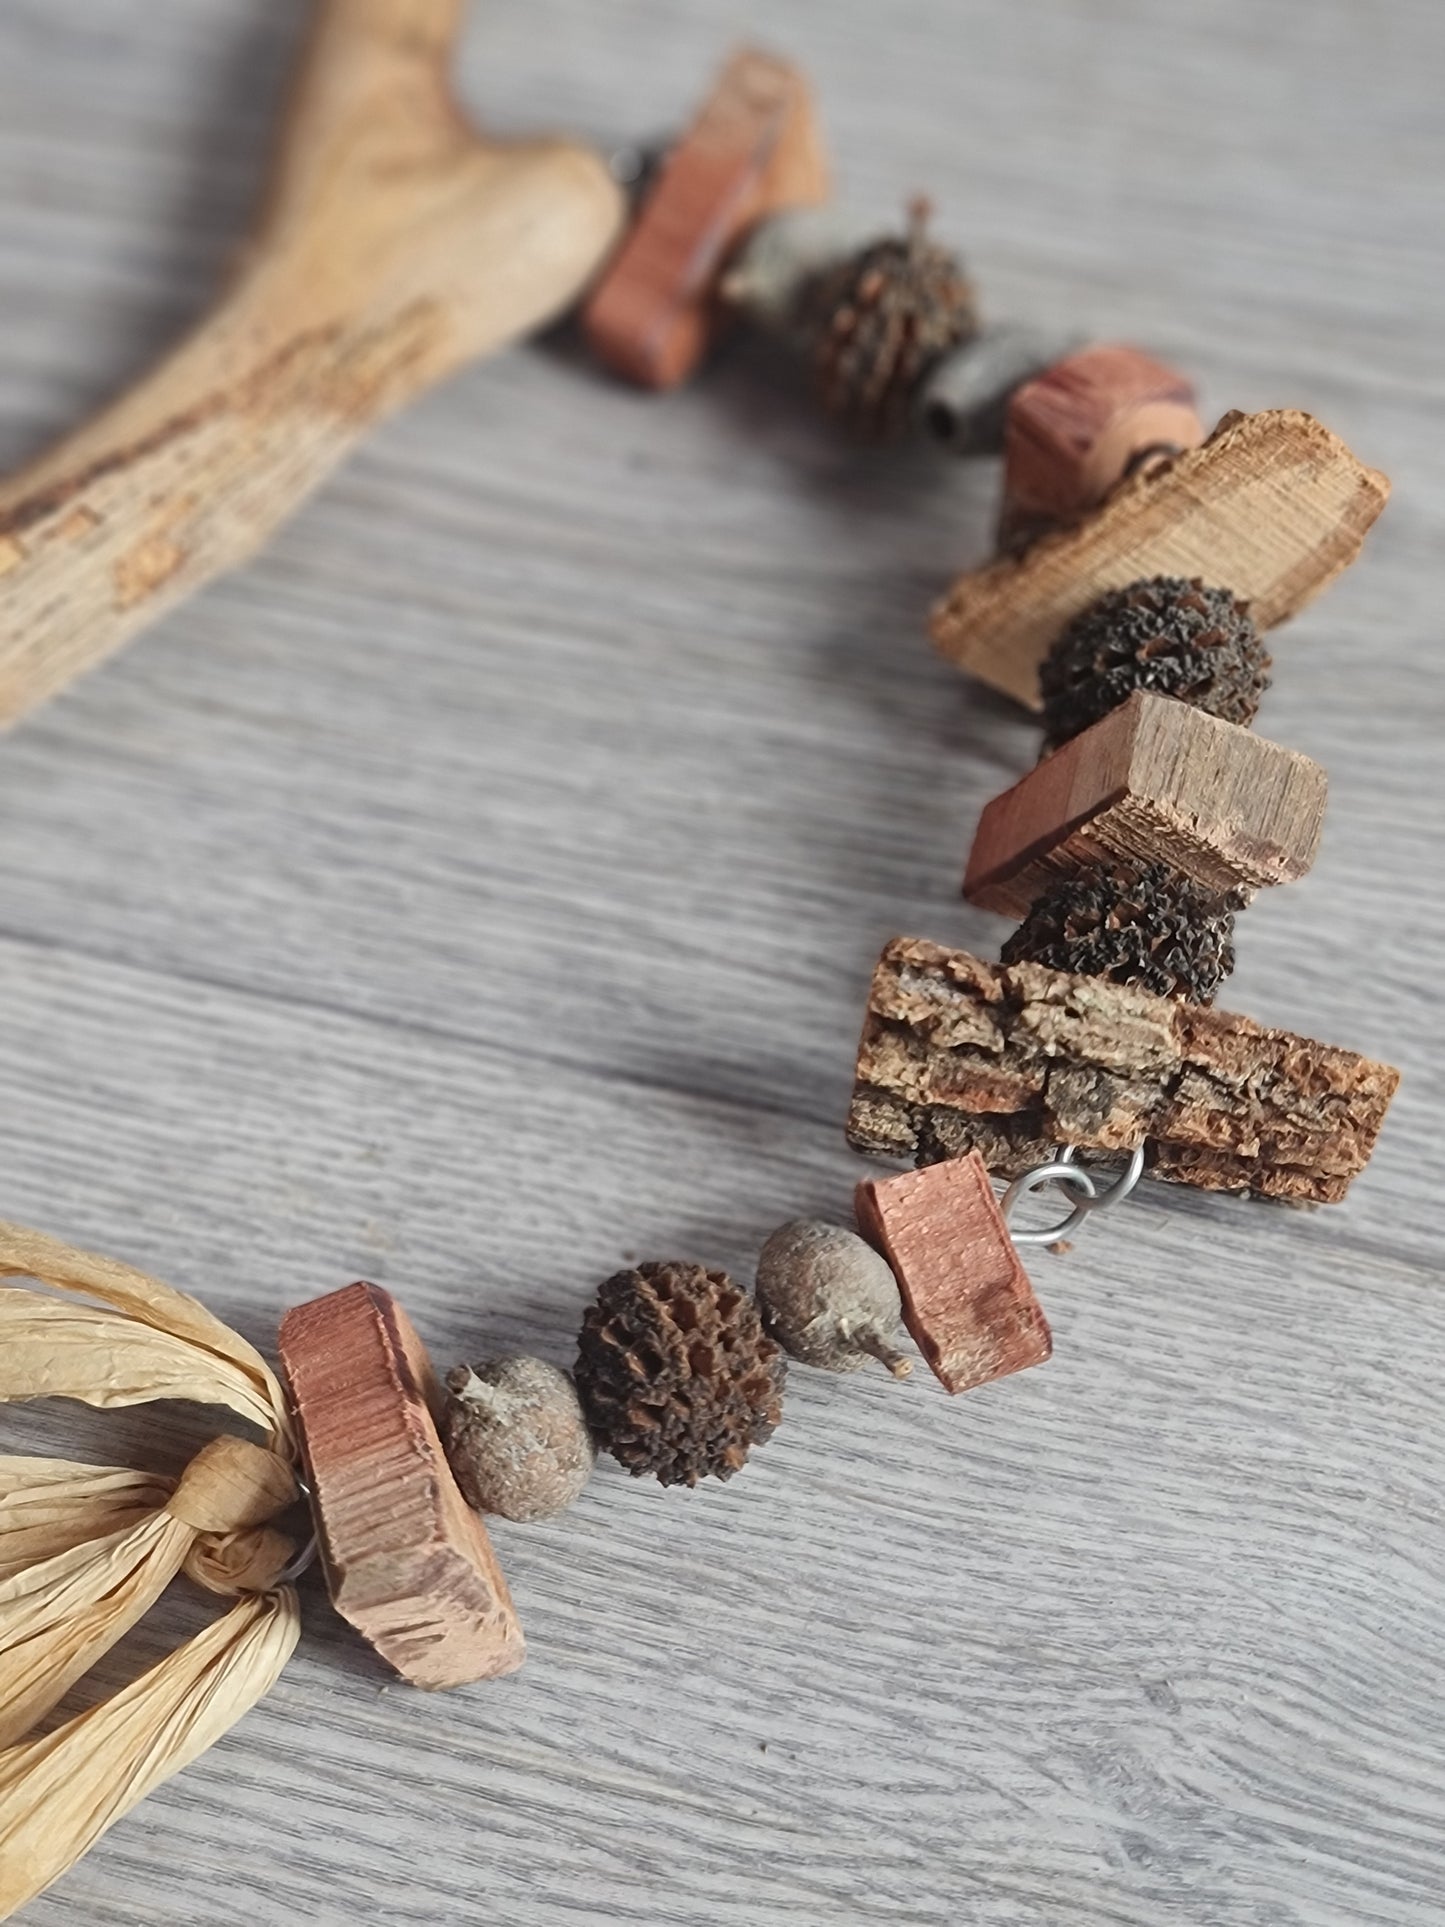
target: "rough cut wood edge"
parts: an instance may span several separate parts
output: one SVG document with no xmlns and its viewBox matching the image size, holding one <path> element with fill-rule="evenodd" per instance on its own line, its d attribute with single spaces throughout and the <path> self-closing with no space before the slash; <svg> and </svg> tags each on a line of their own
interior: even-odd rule
<svg viewBox="0 0 1445 1927">
<path fill-rule="evenodd" d="M 1112 859 L 1165 862 L 1210 890 L 1245 892 L 1296 880 L 1308 872 L 1319 850 L 1327 792 L 1326 772 L 1311 759 L 1185 703 L 1142 690 L 1043 761 L 983 811 L 969 857 L 962 893 L 973 903 L 1021 918 L 1051 883 Z"/>
<path fill-rule="evenodd" d="M 869 1154 L 912 1158 L 921 1165 L 978 1151 L 990 1169 L 1013 1176 L 1066 1145 L 1117 1153 L 1147 1139 L 1154 1174 L 1196 1187 L 1305 1202 L 1337 1202 L 1368 1161 L 1399 1078 L 1399 1071 L 1346 1050 L 1257 1024 L 1250 1018 L 1164 999 L 1138 989 L 1027 964 L 997 966 L 924 940 L 900 938 L 886 946 L 872 981 L 847 1132 L 854 1148 Z"/>
<path fill-rule="evenodd" d="M 335 1607 L 404 1677 L 420 1687 L 443 1688 L 512 1672 L 524 1661 L 524 1641 L 507 1586 L 482 1523 L 466 1504 L 451 1474 L 435 1425 L 441 1398 L 430 1361 L 407 1315 L 388 1292 L 370 1284 L 357 1283 L 287 1312 L 280 1330 L 280 1357 L 294 1400 L 324 1562 Z"/>
<path fill-rule="evenodd" d="M 670 152 L 636 219 L 585 305 L 581 326 L 593 353 L 616 373 L 646 388 L 661 389 L 679 385 L 698 366 L 723 315 L 718 283 L 730 256 L 749 227 L 782 211 L 816 206 L 827 199 L 830 183 L 825 150 L 810 89 L 794 65 L 756 48 L 741 48 L 726 63 L 692 123 Z"/>
<path fill-rule="evenodd" d="M 961 577 L 933 611 L 930 630 L 941 654 L 1030 708 L 1039 708 L 1038 666 L 1067 622 L 1107 591 L 1152 575 L 1199 576 L 1246 599 L 1260 628 L 1269 629 L 1295 614 L 1357 557 L 1365 535 L 1388 500 L 1388 478 L 1362 465 L 1343 442 L 1315 419 L 1298 410 L 1226 415 L 1204 446 L 1181 455 L 1158 472 L 1135 477 L 1070 529 L 1043 536 L 1019 558 L 1004 557 Z"/>
<path fill-rule="evenodd" d="M 859 1230 L 886 1256 L 897 1278 L 907 1327 L 934 1374 L 950 1393 L 959 1393 L 1047 1360 L 1053 1348 L 1049 1326 L 1005 1224 L 982 1158 L 974 1153 L 887 1179 L 864 1180 L 855 1191 Z"/>
<path fill-rule="evenodd" d="M 15 719 L 89 668 L 210 578 L 249 557 L 371 424 L 470 360 L 491 352 L 568 306 L 602 260 L 623 218 L 622 194 L 599 157 L 568 141 L 490 142 L 472 133 L 448 88 L 448 62 L 462 8 L 459 0 L 321 0 L 259 221 L 238 276 L 210 315 L 162 364 L 93 419 L 0 486 L 0 722 Z"/>
</svg>

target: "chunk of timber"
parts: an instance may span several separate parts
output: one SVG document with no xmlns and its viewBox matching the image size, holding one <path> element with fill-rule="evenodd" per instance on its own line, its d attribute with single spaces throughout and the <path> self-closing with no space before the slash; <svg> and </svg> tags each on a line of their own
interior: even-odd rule
<svg viewBox="0 0 1445 1927">
<path fill-rule="evenodd" d="M 961 1392 L 1048 1359 L 1053 1349 L 1049 1327 L 1003 1219 L 983 1159 L 974 1153 L 887 1179 L 865 1180 L 855 1192 L 859 1230 L 884 1254 L 898 1279 L 905 1323 L 928 1364 L 950 1393 Z"/>
<path fill-rule="evenodd" d="M 1002 557 L 960 578 L 933 611 L 931 629 L 936 646 L 952 661 L 1029 707 L 1039 708 L 1038 666 L 1068 622 L 1105 592 L 1153 575 L 1199 577 L 1246 600 L 1262 631 L 1290 618 L 1357 557 L 1366 534 L 1388 499 L 1389 481 L 1361 464 L 1341 440 L 1306 413 L 1275 409 L 1252 415 L 1227 414 L 1204 445 L 1179 456 L 1157 473 L 1139 473 L 1071 528 L 1043 535 L 1020 557 Z"/>
<path fill-rule="evenodd" d="M 280 1356 L 295 1406 L 323 1558 L 334 1606 L 404 1678 L 421 1687 L 443 1688 L 514 1671 L 524 1660 L 524 1640 L 503 1576 L 481 1521 L 465 1503 L 449 1469 L 434 1421 L 442 1397 L 430 1361 L 409 1318 L 389 1293 L 373 1284 L 357 1283 L 289 1311 L 281 1322 Z"/>
<path fill-rule="evenodd" d="M 987 806 L 979 820 L 962 891 L 972 903 L 1021 918 L 1052 883 L 1111 860 L 1163 861 L 1209 890 L 1252 892 L 1303 877 L 1317 855 L 1326 800 L 1327 774 L 1311 759 L 1180 701 L 1143 690 L 1064 745 Z"/>
<path fill-rule="evenodd" d="M 978 1151 L 990 1169 L 1013 1176 L 1054 1154 L 1059 1145 L 1122 1153 L 1147 1138 L 1154 1174 L 1196 1187 L 1304 1202 L 1336 1202 L 1368 1161 L 1400 1076 L 1396 1070 L 1356 1054 L 1226 1013 L 1030 963 L 995 965 L 924 940 L 900 938 L 886 946 L 872 982 L 848 1127 L 849 1142 L 863 1153 L 911 1158 L 921 1165 Z"/>
<path fill-rule="evenodd" d="M 1199 446 L 1206 432 L 1196 411 L 1194 387 L 1184 375 L 1130 346 L 1110 344 L 1089 346 L 1053 364 L 1017 388 L 1010 397 L 1005 417 L 1003 494 L 999 538 L 1001 548 L 1014 549 L 1102 502 L 1121 479 L 1142 465 Z"/>
<path fill-rule="evenodd" d="M 594 353 L 617 373 L 642 386 L 661 390 L 685 381 L 705 353 L 721 316 L 717 285 L 733 249 L 753 224 L 782 210 L 821 203 L 829 193 L 828 167 L 810 92 L 802 74 L 788 62 L 746 47 L 728 61 L 692 124 L 668 155 L 630 230 L 584 306 L 581 326 Z"/>
</svg>

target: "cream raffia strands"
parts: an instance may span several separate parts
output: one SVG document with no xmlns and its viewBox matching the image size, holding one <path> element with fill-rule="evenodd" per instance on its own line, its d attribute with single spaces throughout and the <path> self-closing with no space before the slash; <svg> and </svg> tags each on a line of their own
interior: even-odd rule
<svg viewBox="0 0 1445 1927">
<path fill-rule="evenodd" d="M 265 1523 L 296 1501 L 295 1446 L 279 1385 L 259 1354 L 196 1301 L 124 1265 L 74 1250 L 40 1234 L 0 1224 L 0 1276 L 29 1278 L 50 1291 L 0 1286 L 0 1402 L 62 1395 L 104 1408 L 170 1397 L 222 1405 L 265 1432 L 266 1446 L 226 1434 L 203 1446 L 177 1481 L 143 1472 L 29 1457 L 0 1459 L 0 1920 L 8 1917 L 56 1878 L 150 1790 L 203 1752 L 269 1689 L 295 1646 L 300 1624 L 295 1593 L 275 1582 L 293 1551 L 292 1541 Z M 40 1737 L 25 1738 L 78 1678 L 142 1616 L 180 1571 L 210 1591 L 240 1597 L 229 1613 L 117 1694 Z"/>
</svg>

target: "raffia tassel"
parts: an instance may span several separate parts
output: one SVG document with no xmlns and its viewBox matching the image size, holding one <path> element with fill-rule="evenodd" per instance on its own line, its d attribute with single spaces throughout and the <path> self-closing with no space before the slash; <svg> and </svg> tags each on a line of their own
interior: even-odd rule
<svg viewBox="0 0 1445 1927">
<path fill-rule="evenodd" d="M 294 1548 L 265 1524 L 297 1499 L 292 1431 L 278 1383 L 258 1353 L 194 1300 L 126 1266 L 70 1249 L 40 1234 L 0 1225 L 0 1276 L 28 1276 L 59 1292 L 101 1300 L 100 1307 L 14 1287 L 0 1288 L 0 1401 L 62 1394 L 103 1408 L 177 1397 L 225 1406 L 265 1431 L 266 1446 L 227 1434 L 199 1450 L 178 1482 L 141 1472 L 30 1458 L 0 1461 L 0 1920 L 41 1891 L 151 1789 L 205 1750 L 273 1684 L 300 1634 L 295 1594 L 275 1582 Z M 118 1694 L 39 1739 L 23 1737 L 156 1600 L 181 1569 L 210 1591 L 243 1597 L 227 1615 Z"/>
<path fill-rule="evenodd" d="M 272 1687 L 293 1651 L 301 1628 L 295 1594 L 288 1588 L 272 1594 L 251 1596 L 120 1692 L 47 1734 L 0 1751 L 0 1919 L 7 1919 L 64 1872 L 150 1791 L 200 1756 Z"/>
</svg>

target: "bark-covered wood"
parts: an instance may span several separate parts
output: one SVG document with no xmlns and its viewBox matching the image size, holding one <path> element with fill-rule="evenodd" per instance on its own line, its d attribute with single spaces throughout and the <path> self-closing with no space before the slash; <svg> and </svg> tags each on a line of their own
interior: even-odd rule
<svg viewBox="0 0 1445 1927">
<path fill-rule="evenodd" d="M 360 1282 L 288 1311 L 282 1322 L 278 1347 L 294 1400 L 325 1567 L 334 1605 L 411 1684 L 439 1689 L 515 1671 L 524 1661 L 524 1641 L 508 1589 L 483 1525 L 463 1499 L 445 1457 L 435 1423 L 444 1399 L 425 1349 L 405 1312 L 388 1291 Z"/>
<path fill-rule="evenodd" d="M 1147 1139 L 1154 1174 L 1198 1187 L 1306 1202 L 1336 1202 L 1368 1161 L 1400 1073 L 1347 1050 L 1258 1025 L 1250 1018 L 1158 997 L 1137 989 L 1026 964 L 999 966 L 925 940 L 897 938 L 886 947 L 872 981 L 848 1126 L 849 1142 L 860 1151 L 930 1163 L 978 1150 L 991 1170 L 1014 1174 L 1046 1159 L 1058 1145 L 1122 1152 Z"/>
<path fill-rule="evenodd" d="M 1352 561 L 1390 493 L 1387 477 L 1362 465 L 1340 439 L 1307 413 L 1285 409 L 1225 416 L 1203 447 L 1187 451 L 1158 473 L 1140 473 L 1068 529 L 1043 535 L 1019 557 L 1005 556 L 960 578 L 934 609 L 931 627 L 935 644 L 946 657 L 1030 708 L 1039 708 L 1038 666 L 1069 621 L 1106 591 L 1152 576 L 1200 577 L 1243 598 L 1262 631 L 1294 615 Z"/>
<path fill-rule="evenodd" d="M 860 1230 L 887 1258 L 897 1279 L 907 1328 L 935 1375 L 951 1394 L 961 1392 L 1047 1360 L 1053 1350 L 1049 1327 L 1005 1223 L 982 1158 L 974 1153 L 886 1179 L 866 1179 L 856 1188 L 855 1203 Z"/>
<path fill-rule="evenodd" d="M 970 853 L 963 891 L 972 903 L 1021 918 L 1050 884 L 1103 862 L 1166 863 L 1209 890 L 1245 892 L 1298 879 L 1308 871 L 1318 851 L 1326 798 L 1326 773 L 1311 759 L 1177 700 L 1138 690 L 1127 702 L 1062 747 L 984 808 Z"/>
</svg>

